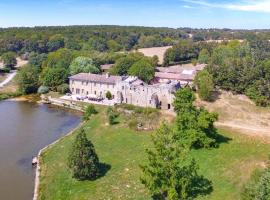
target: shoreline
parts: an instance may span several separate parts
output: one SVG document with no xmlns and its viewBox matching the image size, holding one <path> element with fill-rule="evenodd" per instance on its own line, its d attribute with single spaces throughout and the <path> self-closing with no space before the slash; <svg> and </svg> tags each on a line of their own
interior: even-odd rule
<svg viewBox="0 0 270 200">
<path fill-rule="evenodd" d="M 49 144 L 40 150 L 37 156 L 37 160 L 38 160 L 35 172 L 34 192 L 33 199 L 34 200 L 38 200 L 39 191 L 40 183 L 40 170 L 41 172 L 40 158 L 43 152 L 44 152 L 59 142 L 63 139 L 71 135 L 81 128 L 84 124 L 84 122 L 80 122 L 78 126 L 66 134 L 50 144 Z"/>
<path fill-rule="evenodd" d="M 43 152 L 50 148 L 56 144 L 63 139 L 73 134 L 77 130 L 81 128 L 85 122 L 80 122 L 77 127 L 76 127 L 65 135 L 61 137 L 55 141 L 50 144 L 49 144 L 40 150 L 39 151 L 37 157 L 37 163 L 35 175 L 34 190 L 33 200 L 38 200 L 39 191 L 40 181 L 40 173 L 41 169 L 40 162 L 40 158 Z M 82 110 L 81 109 L 77 109 L 69 107 L 68 106 L 68 110 L 69 109 L 76 111 L 82 112 Z M 14 98 L 15 102 L 17 100 L 22 101 L 22 99 L 25 99 L 27 101 L 28 99 L 24 97 L 21 99 L 22 98 Z M 67 108 L 63 105 L 56 104 L 52 102 L 51 105 L 59 106 L 60 107 Z"/>
</svg>

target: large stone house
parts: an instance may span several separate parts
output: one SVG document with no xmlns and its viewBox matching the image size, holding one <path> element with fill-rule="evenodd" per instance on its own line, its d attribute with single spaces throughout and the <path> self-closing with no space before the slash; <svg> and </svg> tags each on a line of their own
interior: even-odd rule
<svg viewBox="0 0 270 200">
<path fill-rule="evenodd" d="M 73 95 L 77 95 L 94 97 L 101 98 L 106 98 L 106 93 L 109 91 L 112 95 L 114 102 L 118 104 L 124 103 L 144 107 L 148 107 L 166 109 L 172 109 L 172 104 L 174 97 L 174 92 L 181 87 L 179 81 L 169 81 L 165 83 L 161 83 L 149 85 L 140 80 L 136 77 L 124 76 L 112 76 L 105 74 L 100 75 L 87 73 L 80 73 L 69 78 L 70 82 L 70 89 Z"/>
</svg>

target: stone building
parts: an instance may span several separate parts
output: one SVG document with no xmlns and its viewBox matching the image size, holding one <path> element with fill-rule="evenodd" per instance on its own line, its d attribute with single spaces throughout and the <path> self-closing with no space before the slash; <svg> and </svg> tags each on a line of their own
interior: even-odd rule
<svg viewBox="0 0 270 200">
<path fill-rule="evenodd" d="M 70 89 L 73 95 L 91 96 L 92 97 L 96 96 L 98 98 L 106 98 L 106 94 L 109 90 L 113 97 L 113 101 L 117 104 L 125 103 L 143 107 L 148 107 L 166 109 L 164 110 L 172 109 L 172 104 L 176 90 L 180 88 L 180 83 L 176 81 L 170 81 L 165 83 L 161 83 L 150 85 L 145 83 L 136 77 L 124 76 L 120 76 L 100 75 L 84 73 L 81 73 L 70 77 Z"/>
</svg>

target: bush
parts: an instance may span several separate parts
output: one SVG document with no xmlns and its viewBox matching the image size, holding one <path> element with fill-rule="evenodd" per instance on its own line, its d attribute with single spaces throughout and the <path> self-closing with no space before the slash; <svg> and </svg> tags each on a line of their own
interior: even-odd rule
<svg viewBox="0 0 270 200">
<path fill-rule="evenodd" d="M 57 92 L 59 92 L 61 94 L 65 94 L 69 92 L 69 85 L 65 83 L 60 85 L 57 87 Z"/>
<path fill-rule="evenodd" d="M 7 67 L 2 68 L 0 69 L 0 73 L 10 73 L 11 69 Z"/>
<path fill-rule="evenodd" d="M 97 114 L 98 112 L 97 111 L 93 105 L 89 105 L 85 110 L 84 117 L 83 115 L 83 120 L 89 120 L 89 119 L 93 114 Z"/>
<path fill-rule="evenodd" d="M 112 95 L 110 91 L 107 91 L 106 94 L 106 98 L 110 100 L 112 99 Z"/>
<path fill-rule="evenodd" d="M 38 93 L 41 94 L 45 94 L 49 92 L 49 88 L 46 86 L 40 86 L 38 89 Z"/>
<path fill-rule="evenodd" d="M 112 125 L 116 124 L 116 119 L 119 115 L 116 110 L 111 107 L 110 106 L 107 110 L 107 113 L 109 124 Z"/>
</svg>

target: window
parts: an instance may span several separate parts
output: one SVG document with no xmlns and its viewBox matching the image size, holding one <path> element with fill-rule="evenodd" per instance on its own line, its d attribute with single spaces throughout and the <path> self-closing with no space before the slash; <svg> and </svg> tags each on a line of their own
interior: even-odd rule
<svg viewBox="0 0 270 200">
<path fill-rule="evenodd" d="M 100 96 L 102 96 L 102 92 L 100 92 Z"/>
<path fill-rule="evenodd" d="M 72 88 L 72 94 L 74 92 L 74 88 Z"/>
<path fill-rule="evenodd" d="M 80 94 L 80 89 L 76 89 L 76 94 Z"/>
<path fill-rule="evenodd" d="M 96 86 L 96 82 L 94 82 L 94 86 Z"/>
<path fill-rule="evenodd" d="M 151 100 L 150 99 L 149 104 L 151 104 Z"/>
<path fill-rule="evenodd" d="M 170 103 L 169 105 L 168 103 L 168 109 L 172 108 L 171 107 Z"/>
<path fill-rule="evenodd" d="M 126 99 L 126 103 L 128 103 L 127 97 Z"/>
<path fill-rule="evenodd" d="M 87 92 L 87 96 L 89 94 L 88 90 Z"/>
<path fill-rule="evenodd" d="M 95 96 L 96 95 L 96 91 L 94 91 Z"/>
<path fill-rule="evenodd" d="M 122 90 L 124 90 L 124 86 L 122 86 Z"/>
<path fill-rule="evenodd" d="M 82 89 L 82 95 L 84 93 L 84 89 Z"/>
</svg>

